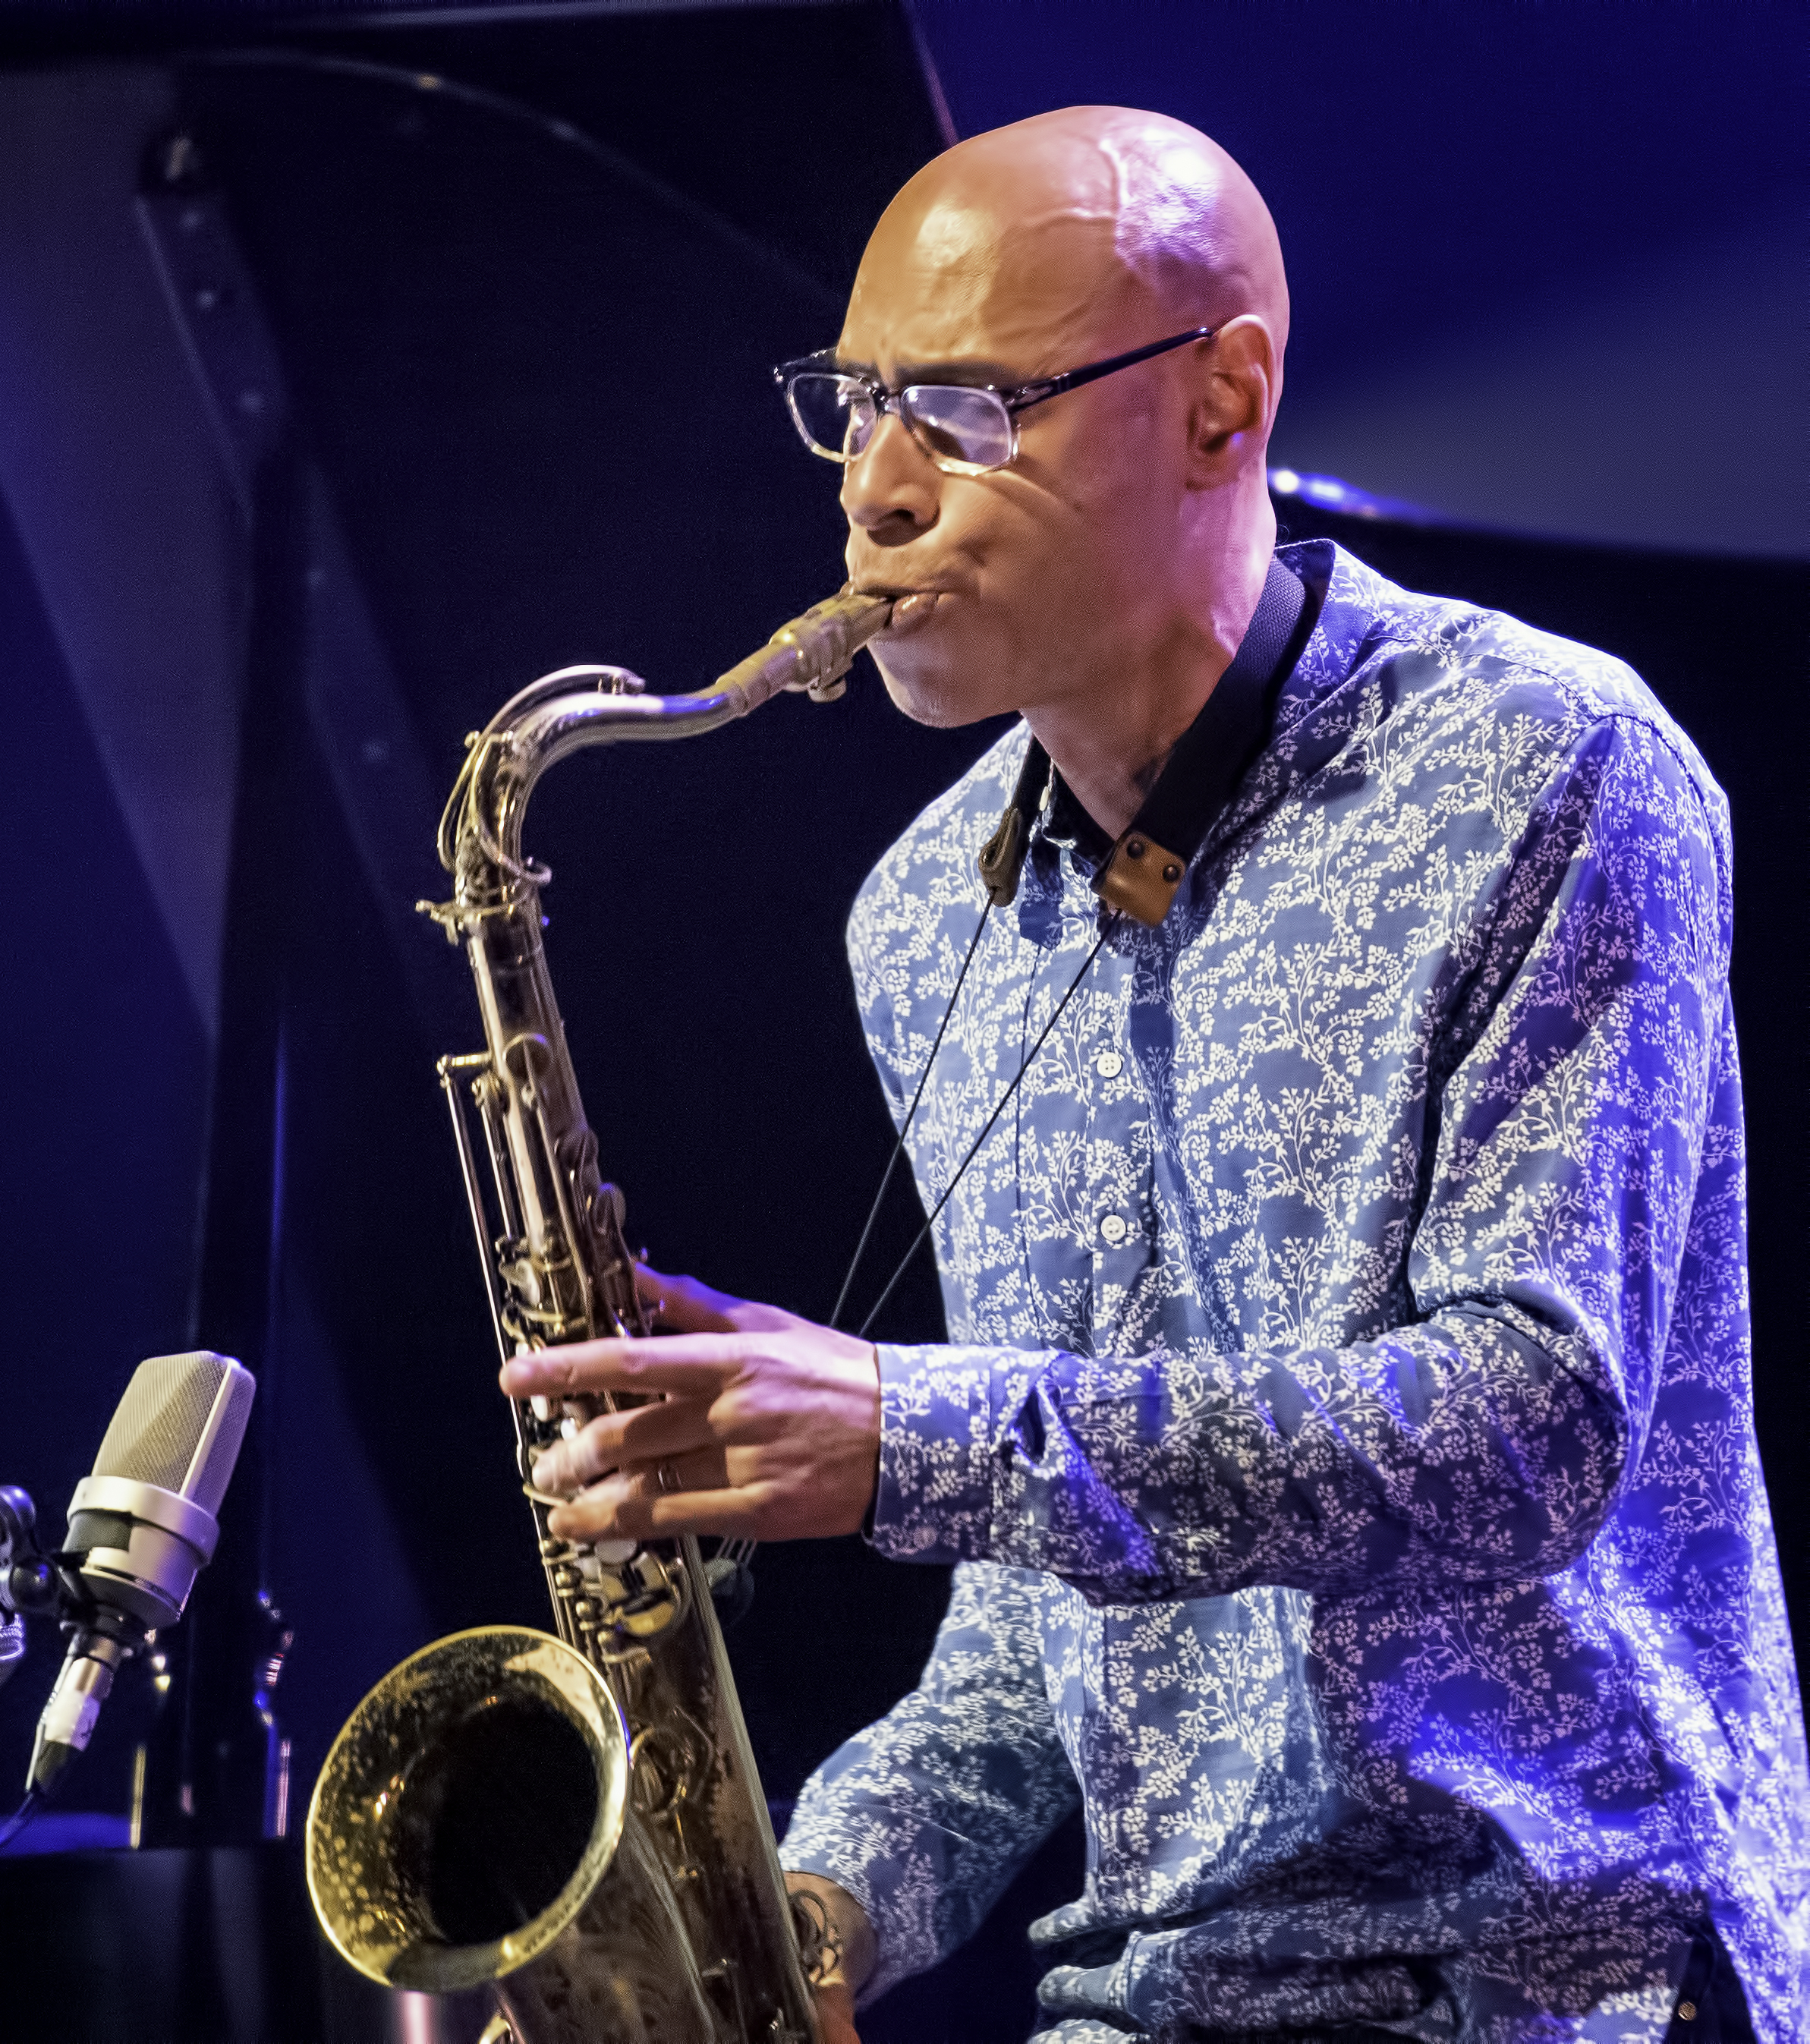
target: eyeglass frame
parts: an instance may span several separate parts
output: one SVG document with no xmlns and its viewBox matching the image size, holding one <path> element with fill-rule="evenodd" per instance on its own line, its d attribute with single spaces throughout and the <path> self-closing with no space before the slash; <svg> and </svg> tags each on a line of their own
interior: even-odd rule
<svg viewBox="0 0 1810 2044">
<path fill-rule="evenodd" d="M 777 365 L 771 372 L 797 429 L 810 452 L 844 466 L 861 458 L 890 409 L 928 459 L 944 473 L 975 474 L 995 473 L 1013 464 L 1019 452 L 1017 415 L 1022 411 L 1131 366 L 1194 342 L 1216 337 L 1219 327 L 1201 326 L 1056 375 L 1007 387 L 990 384 L 909 383 L 894 391 L 865 370 L 841 363 L 833 347 Z M 984 464 L 955 461 L 940 456 L 919 438 L 900 404 L 905 391 L 912 388 L 970 390 L 986 392 L 1001 401 L 1012 431 L 1009 451 L 1001 461 Z M 875 407 L 874 424 L 867 443 L 853 455 L 824 448 L 805 428 L 792 398 L 791 383 L 797 375 L 828 373 L 842 376 L 864 388 Z"/>
</svg>

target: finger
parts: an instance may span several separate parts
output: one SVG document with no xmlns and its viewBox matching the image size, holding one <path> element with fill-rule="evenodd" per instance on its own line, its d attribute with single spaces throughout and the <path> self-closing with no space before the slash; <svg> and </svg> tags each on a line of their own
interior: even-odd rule
<svg viewBox="0 0 1810 2044">
<path fill-rule="evenodd" d="M 810 1324 L 785 1309 L 717 1291 L 695 1278 L 663 1275 L 644 1266 L 637 1270 L 636 1284 L 643 1301 L 655 1315 L 656 1326 L 680 1332 L 769 1331 L 804 1327 Z"/>
<path fill-rule="evenodd" d="M 503 1389 L 513 1397 L 521 1397 L 590 1390 L 671 1391 L 703 1397 L 728 1383 L 740 1370 L 747 1350 L 744 1337 L 718 1332 L 628 1339 L 610 1339 L 563 1344 L 510 1359 L 499 1374 Z"/>
<path fill-rule="evenodd" d="M 736 1331 L 732 1313 L 746 1303 L 688 1277 L 663 1274 L 642 1265 L 636 1271 L 636 1290 L 643 1302 L 655 1312 L 659 1325 L 683 1333 L 725 1333 Z"/>
<path fill-rule="evenodd" d="M 859 1527 L 871 1493 L 871 1481 L 805 1481 L 772 1476 L 760 1456 L 722 1450 L 724 1472 L 695 1487 L 675 1489 L 644 1481 L 641 1466 L 617 1471 L 557 1507 L 549 1516 L 548 1530 L 559 1538 L 580 1542 L 621 1539 L 644 1540 L 697 1532 L 774 1541 L 822 1538 L 854 1532 Z"/>
<path fill-rule="evenodd" d="M 610 1467 L 602 1477 L 578 1490 L 572 1502 L 588 1504 L 601 1502 L 612 1509 L 624 1501 L 644 1502 L 686 1492 L 707 1493 L 730 1488 L 724 1451 L 719 1447 L 705 1447 L 644 1462 Z M 536 1481 L 537 1489 L 551 1488 Z"/>
<path fill-rule="evenodd" d="M 733 1488 L 728 1477 L 726 1454 L 721 1447 L 709 1447 L 662 1457 L 656 1461 L 627 1465 L 615 1472 L 616 1480 L 623 1485 L 623 1496 L 644 1501 L 684 1493 L 705 1493 Z"/>
<path fill-rule="evenodd" d="M 645 1540 L 695 1535 L 758 1537 L 762 1523 L 762 1494 L 728 1485 L 711 1489 L 641 1493 L 638 1484 L 620 1472 L 554 1510 L 548 1518 L 548 1531 L 558 1539 L 580 1543 L 606 1539 Z"/>
<path fill-rule="evenodd" d="M 692 1400 L 671 1400 L 621 1412 L 599 1415 L 574 1436 L 549 1446 L 536 1458 L 531 1474 L 536 1488 L 551 1492 L 575 1490 L 628 1464 L 671 1458 L 714 1442 L 708 1405 Z"/>
</svg>

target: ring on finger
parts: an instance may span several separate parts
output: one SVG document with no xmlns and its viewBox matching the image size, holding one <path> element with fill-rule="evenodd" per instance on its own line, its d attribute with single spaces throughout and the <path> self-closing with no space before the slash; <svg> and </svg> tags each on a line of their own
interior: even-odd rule
<svg viewBox="0 0 1810 2044">
<path fill-rule="evenodd" d="M 655 1472 L 655 1480 L 658 1489 L 664 1495 L 682 1490 L 683 1485 L 673 1462 L 669 1460 L 663 1460 L 658 1464 Z"/>
</svg>

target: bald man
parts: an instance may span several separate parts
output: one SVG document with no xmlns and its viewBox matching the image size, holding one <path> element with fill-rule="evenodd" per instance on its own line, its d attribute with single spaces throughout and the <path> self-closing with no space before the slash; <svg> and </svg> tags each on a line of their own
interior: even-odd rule
<svg viewBox="0 0 1810 2044">
<path fill-rule="evenodd" d="M 1079 1800 L 1090 1841 L 1083 1895 L 1041 1923 L 1043 2038 L 1610 2039 L 1800 2038 L 1807 1938 L 1804 1733 L 1747 1397 L 1739 1086 L 1725 986 L 1730 925 L 1726 806 L 1694 749 L 1625 667 L 1493 613 L 1404 593 L 1326 542 L 1277 548 L 1263 455 L 1281 390 L 1288 298 L 1274 229 L 1249 179 L 1206 137 L 1151 114 L 1081 108 L 964 142 L 911 180 L 874 233 L 836 348 L 782 372 L 801 436 L 840 469 L 853 583 L 897 600 L 874 653 L 895 703 L 936 724 L 1016 711 L 1020 722 L 905 832 L 860 893 L 848 945 L 871 1051 L 935 1226 L 951 1343 L 882 1347 L 680 1280 L 649 1279 L 676 1334 L 567 1348 L 508 1366 L 517 1394 L 578 1385 L 665 1392 L 665 1401 L 600 1419 L 535 1472 L 571 1496 L 552 1530 L 576 1539 L 707 1530 L 794 1539 L 868 1528 L 884 1554 L 956 1566 L 948 1614 L 917 1691 L 822 1766 L 798 1802 L 784 1858 L 836 1921 L 842 1962 L 820 1995 L 828 2044 L 854 2038 L 854 2008 L 971 1935 L 1018 1866 Z"/>
</svg>

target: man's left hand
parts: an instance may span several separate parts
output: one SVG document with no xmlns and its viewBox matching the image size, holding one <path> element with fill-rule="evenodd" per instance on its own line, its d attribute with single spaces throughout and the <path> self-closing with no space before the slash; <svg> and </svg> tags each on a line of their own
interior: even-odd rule
<svg viewBox="0 0 1810 2044">
<path fill-rule="evenodd" d="M 550 1533 L 575 1543 L 709 1533 L 769 1540 L 840 1535 L 860 1528 L 874 1493 L 881 1434 L 878 1359 L 873 1344 L 769 1307 L 722 1295 L 696 1281 L 640 1270 L 637 1285 L 659 1325 L 675 1330 L 648 1339 L 609 1339 L 566 1344 L 513 1359 L 501 1371 L 502 1388 L 514 1397 L 605 1393 L 654 1394 L 656 1401 L 598 1416 L 573 1438 L 543 1452 L 532 1472 L 537 1488 L 570 1496 L 548 1518 Z"/>
</svg>

